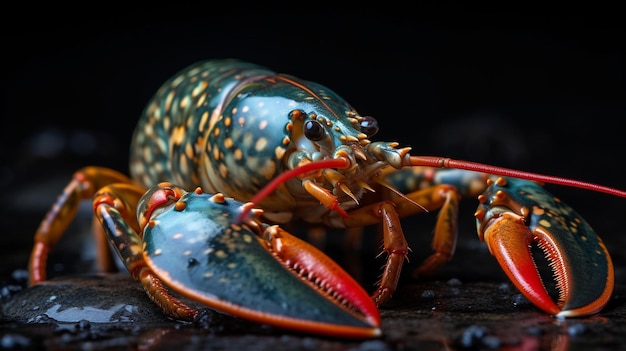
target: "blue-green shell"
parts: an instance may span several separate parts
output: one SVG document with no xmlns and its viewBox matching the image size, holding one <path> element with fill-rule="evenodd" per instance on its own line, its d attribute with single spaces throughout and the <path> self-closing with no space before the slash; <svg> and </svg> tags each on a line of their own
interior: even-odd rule
<svg viewBox="0 0 626 351">
<path fill-rule="evenodd" d="M 190 189 L 200 186 L 208 192 L 221 192 L 240 201 L 250 200 L 270 181 L 287 169 L 285 156 L 295 150 L 306 150 L 314 159 L 316 152 L 331 153 L 344 142 L 346 135 L 355 137 L 362 133 L 347 116 L 355 116 L 356 112 L 347 102 L 329 89 L 319 84 L 280 74 L 252 64 L 233 60 L 219 60 L 196 63 L 180 72 L 163 85 L 149 103 L 137 127 L 131 147 L 131 175 L 147 187 L 162 181 L 169 181 Z M 301 197 L 314 201 L 301 187 L 295 185 L 287 191 L 277 190 L 265 200 L 262 207 L 267 210 L 292 210 L 296 204 L 303 205 Z M 326 124 L 333 131 L 328 133 L 330 139 L 314 144 L 303 135 L 303 124 L 310 119 L 333 121 Z"/>
<path fill-rule="evenodd" d="M 158 214 L 151 225 L 144 230 L 145 254 L 151 268 L 170 287 L 183 287 L 178 293 L 200 295 L 214 303 L 213 307 L 219 309 L 219 303 L 224 302 L 250 309 L 287 317 L 300 318 L 304 316 L 313 320 L 352 325 L 360 322 L 347 312 L 340 309 L 329 299 L 316 292 L 297 275 L 289 271 L 259 243 L 258 235 L 245 225 L 232 225 L 241 210 L 241 203 L 230 199 L 222 203 L 212 202 L 210 194 L 185 193 L 179 201 L 186 203 L 185 209 L 176 210 L 174 206 Z"/>
</svg>

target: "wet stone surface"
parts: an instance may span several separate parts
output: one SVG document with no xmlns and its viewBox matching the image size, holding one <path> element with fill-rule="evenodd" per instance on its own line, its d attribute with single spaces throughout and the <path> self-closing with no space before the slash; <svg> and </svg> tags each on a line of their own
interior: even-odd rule
<svg viewBox="0 0 626 351">
<path fill-rule="evenodd" d="M 77 276 L 53 279 L 20 291 L 10 298 L 2 307 L 2 312 L 5 317 L 16 322 L 27 323 L 39 323 L 51 320 L 62 323 L 79 323 L 84 320 L 93 323 L 116 323 L 120 324 L 129 323 L 150 323 L 163 322 L 167 320 L 150 303 L 140 285 L 134 282 L 125 274 L 93 275 Z"/>
<path fill-rule="evenodd" d="M 259 350 L 476 350 L 537 350 L 612 349 L 620 345 L 626 328 L 626 308 L 620 295 L 625 287 L 619 286 L 611 302 L 601 314 L 581 319 L 557 320 L 537 310 L 506 283 L 471 282 L 465 283 L 458 279 L 407 284 L 402 286 L 389 304 L 381 309 L 383 336 L 370 340 L 346 340 L 294 333 L 263 325 L 256 324 L 207 310 L 196 323 L 185 323 L 169 320 L 150 302 L 140 286 L 124 274 L 101 275 L 83 275 L 52 279 L 46 283 L 16 291 L 2 302 L 1 345 L 9 349 L 34 349 L 42 347 L 51 347 L 57 350 L 84 349 L 100 350 L 127 349 L 149 349 L 166 350 L 185 345 L 189 349 L 202 349 L 207 345 L 216 350 L 245 349 L 253 346 Z"/>
</svg>

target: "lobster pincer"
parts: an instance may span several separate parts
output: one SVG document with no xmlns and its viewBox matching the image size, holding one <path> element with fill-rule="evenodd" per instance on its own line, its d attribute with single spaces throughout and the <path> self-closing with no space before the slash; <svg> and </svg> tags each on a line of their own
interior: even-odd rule
<svg viewBox="0 0 626 351">
<path fill-rule="evenodd" d="M 549 314 L 559 317 L 569 317 L 584 316 L 596 313 L 606 305 L 612 293 L 614 285 L 614 270 L 612 261 L 606 247 L 588 223 L 573 209 L 549 193 L 537 183 L 513 178 L 489 179 L 489 186 L 483 195 L 479 196 L 480 204 L 476 212 L 477 227 L 479 238 L 484 241 L 507 275 L 519 290 L 535 305 Z M 534 244 L 542 250 L 553 273 L 558 295 L 556 303 L 546 289 L 533 258 L 531 248 Z"/>
<path fill-rule="evenodd" d="M 94 210 L 112 244 L 134 279 L 141 282 L 150 298 L 174 319 L 193 321 L 201 310 L 195 303 L 248 320 L 297 331 L 344 337 L 374 337 L 380 335 L 380 315 L 369 295 L 341 268 L 329 258 L 309 244 L 289 234 L 277 226 L 271 226 L 260 221 L 261 210 L 252 209 L 253 203 L 242 203 L 220 194 L 206 194 L 199 188 L 189 193 L 165 181 L 152 188 L 138 201 L 137 214 L 140 233 L 132 229 L 134 220 L 125 217 L 126 209 L 118 207 L 124 202 L 117 198 L 115 185 L 107 186 L 97 193 L 94 200 Z M 190 299 L 192 303 L 184 302 L 169 291 Z"/>
</svg>

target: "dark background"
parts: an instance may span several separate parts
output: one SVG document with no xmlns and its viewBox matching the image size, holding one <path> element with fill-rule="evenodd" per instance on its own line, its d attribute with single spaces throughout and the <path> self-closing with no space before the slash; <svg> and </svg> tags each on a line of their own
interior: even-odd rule
<svg viewBox="0 0 626 351">
<path fill-rule="evenodd" d="M 3 48 L 0 173 L 2 221 L 6 226 L 2 248 L 19 258 L 3 268 L 3 273 L 26 263 L 19 259 L 28 249 L 38 223 L 74 170 L 89 164 L 109 166 L 126 172 L 129 141 L 136 121 L 148 99 L 167 78 L 197 60 L 230 57 L 244 59 L 330 87 L 352 104 L 361 114 L 376 116 L 382 129 L 376 138 L 412 146 L 414 154 L 445 156 L 582 179 L 625 189 L 623 156 L 626 109 L 625 32 L 616 9 L 563 8 L 481 9 L 468 6 L 394 6 L 339 9 L 310 4 L 310 8 L 248 6 L 240 4 L 231 9 L 177 7 L 139 11 L 111 8 L 64 13 L 7 12 L 0 36 Z M 553 187 L 549 188 L 584 215 L 607 242 L 623 234 L 607 231 L 622 222 L 626 200 L 586 191 Z M 464 219 L 471 227 L 473 202 Z"/>
</svg>

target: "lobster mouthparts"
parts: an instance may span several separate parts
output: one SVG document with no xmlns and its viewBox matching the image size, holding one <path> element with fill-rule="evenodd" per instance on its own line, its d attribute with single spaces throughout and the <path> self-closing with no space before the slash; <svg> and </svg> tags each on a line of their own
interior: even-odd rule
<svg viewBox="0 0 626 351">
<path fill-rule="evenodd" d="M 612 261 L 606 247 L 587 222 L 570 207 L 551 195 L 544 189 L 535 183 L 523 180 L 508 178 L 500 178 L 491 184 L 485 195 L 479 197 L 480 204 L 476 214 L 479 237 L 484 241 L 507 275 L 520 291 L 536 306 L 548 313 L 557 317 L 579 317 L 597 313 L 608 303 L 614 287 L 614 273 Z M 543 252 L 554 275 L 555 285 L 559 295 L 556 303 L 546 290 L 532 255 L 531 248 L 533 244 L 537 245 Z"/>
<path fill-rule="evenodd" d="M 251 219 L 238 224 L 232 221 L 245 207 L 237 201 L 222 198 L 216 202 L 207 194 L 186 193 L 181 199 L 185 204 L 184 209 L 177 211 L 165 211 L 145 229 L 144 238 L 145 243 L 144 254 L 145 261 L 166 285 L 179 293 L 216 310 L 256 322 L 302 332 L 349 338 L 367 338 L 380 336 L 380 315 L 372 299 L 348 274 L 329 258 L 310 245 L 273 226 L 269 226 Z"/>
</svg>

